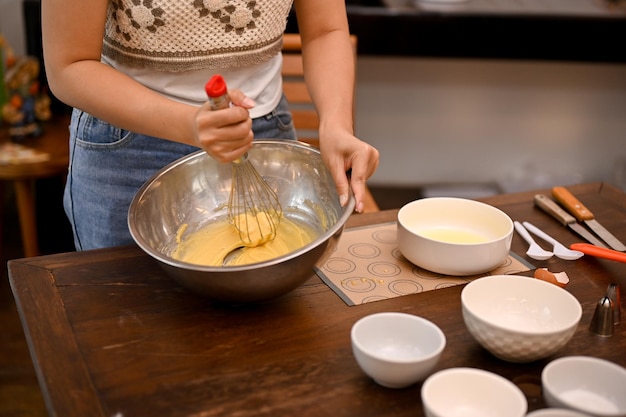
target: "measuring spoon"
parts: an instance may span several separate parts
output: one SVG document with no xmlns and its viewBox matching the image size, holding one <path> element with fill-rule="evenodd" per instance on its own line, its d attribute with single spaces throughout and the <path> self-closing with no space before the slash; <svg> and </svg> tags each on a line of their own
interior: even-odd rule
<svg viewBox="0 0 626 417">
<path fill-rule="evenodd" d="M 514 226 L 517 232 L 523 237 L 526 242 L 530 245 L 526 253 L 526 255 L 533 259 L 538 260 L 544 260 L 548 259 L 553 256 L 553 252 L 545 250 L 541 246 L 537 244 L 522 224 L 517 221 L 514 221 Z"/>
<path fill-rule="evenodd" d="M 569 249 L 563 245 L 555 239 L 535 226 L 527 222 L 523 222 L 523 226 L 529 231 L 549 243 L 553 244 L 553 253 L 561 259 L 568 260 L 575 260 L 581 258 L 585 253 L 578 251 Z"/>
</svg>

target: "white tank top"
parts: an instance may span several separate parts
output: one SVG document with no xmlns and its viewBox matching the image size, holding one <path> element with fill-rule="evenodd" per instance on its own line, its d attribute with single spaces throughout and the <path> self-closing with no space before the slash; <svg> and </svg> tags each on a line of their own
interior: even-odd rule
<svg viewBox="0 0 626 417">
<path fill-rule="evenodd" d="M 103 56 L 101 61 L 133 78 L 143 85 L 171 99 L 193 105 L 200 106 L 207 100 L 204 85 L 217 71 L 208 69 L 204 69 L 181 72 L 167 72 L 127 66 Z M 223 76 L 229 89 L 239 89 L 256 102 L 256 106 L 250 110 L 251 117 L 256 118 L 270 113 L 278 104 L 282 95 L 282 78 L 281 74 L 282 56 L 280 52 L 268 61 L 248 67 L 240 69 L 231 68 L 220 70 L 219 74 Z"/>
</svg>

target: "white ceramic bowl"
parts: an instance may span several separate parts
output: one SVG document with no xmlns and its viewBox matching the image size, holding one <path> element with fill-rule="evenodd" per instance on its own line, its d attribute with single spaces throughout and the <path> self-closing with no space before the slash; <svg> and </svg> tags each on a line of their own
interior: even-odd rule
<svg viewBox="0 0 626 417">
<path fill-rule="evenodd" d="M 524 417 L 527 410 L 527 401 L 521 390 L 510 381 L 496 374 L 483 370 L 471 368 L 450 368 L 438 372 L 428 377 L 422 386 L 421 393 L 422 403 L 426 417 Z"/>
<path fill-rule="evenodd" d="M 446 339 L 444 334 L 438 326 L 423 318 L 411 314 L 392 312 L 385 312 L 366 316 L 358 320 L 353 326 L 351 332 L 351 342 L 354 356 L 358 364 L 365 373 L 381 385 L 390 388 L 403 388 L 423 380 L 435 367 L 446 345 Z"/>
<path fill-rule="evenodd" d="M 556 359 L 544 367 L 541 377 L 544 399 L 549 406 L 571 409 L 588 414 L 595 417 L 626 417 L 626 369 L 612 362 L 602 359 L 585 356 L 569 356 Z"/>
<path fill-rule="evenodd" d="M 582 308 L 577 299 L 564 289 L 544 281 L 528 277 L 509 275 L 496 275 L 476 279 L 465 286 L 461 294 L 462 313 L 465 324 L 472 336 L 485 348 L 498 358 L 512 362 L 529 362 L 547 357 L 555 353 L 567 344 L 575 332 L 582 316 Z"/>
<path fill-rule="evenodd" d="M 506 259 L 509 254 L 514 227 L 510 217 L 495 207 L 473 200 L 458 198 L 436 197 L 417 200 L 404 205 L 398 213 L 397 232 L 399 249 L 406 259 L 418 266 L 433 272 L 449 275 L 464 276 L 480 274 L 495 269 Z"/>
<path fill-rule="evenodd" d="M 575 411 L 566 409 L 556 408 L 545 408 L 547 409 L 542 409 L 531 412 L 526 415 L 526 417 L 591 417 L 587 414 L 585 414 Z"/>
</svg>

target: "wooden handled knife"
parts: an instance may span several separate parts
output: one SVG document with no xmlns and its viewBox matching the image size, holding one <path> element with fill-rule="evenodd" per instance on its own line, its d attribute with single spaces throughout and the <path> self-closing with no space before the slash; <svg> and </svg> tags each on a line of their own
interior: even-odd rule
<svg viewBox="0 0 626 417">
<path fill-rule="evenodd" d="M 538 194 L 534 196 L 534 204 L 555 218 L 561 223 L 569 228 L 583 238 L 594 245 L 602 248 L 606 248 L 606 245 L 581 225 L 577 223 L 576 219 L 563 209 L 550 197 L 542 194 Z"/>
<path fill-rule="evenodd" d="M 592 212 L 588 209 L 572 194 L 565 187 L 552 187 L 552 196 L 579 221 L 583 222 L 597 235 L 603 240 L 613 249 L 621 252 L 626 251 L 626 246 L 620 241 L 597 221 L 596 221 Z"/>
</svg>

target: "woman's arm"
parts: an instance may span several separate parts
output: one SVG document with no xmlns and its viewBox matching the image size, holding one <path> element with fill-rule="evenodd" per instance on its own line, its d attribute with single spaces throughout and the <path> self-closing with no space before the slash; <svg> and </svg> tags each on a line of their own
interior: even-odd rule
<svg viewBox="0 0 626 417">
<path fill-rule="evenodd" d="M 207 104 L 199 108 L 168 99 L 143 86 L 124 74 L 100 62 L 108 0 L 47 0 L 42 3 L 42 26 L 44 57 L 49 86 L 57 98 L 67 104 L 87 112 L 118 127 L 139 133 L 202 147 L 215 157 L 225 161 L 235 159 L 251 147 L 252 135 L 251 124 L 242 93 L 236 91 L 230 92 L 233 102 L 240 105 L 218 112 L 211 112 Z"/>
<path fill-rule="evenodd" d="M 296 13 L 303 46 L 304 73 L 306 82 L 320 118 L 320 147 L 325 161 L 332 173 L 342 202 L 346 201 L 351 187 L 357 203 L 356 210 L 362 212 L 366 181 L 374 172 L 378 166 L 379 154 L 377 150 L 354 136 L 353 123 L 355 68 L 354 56 L 351 43 L 344 0 L 295 0 Z M 350 179 L 345 173 L 351 169 Z"/>
</svg>

